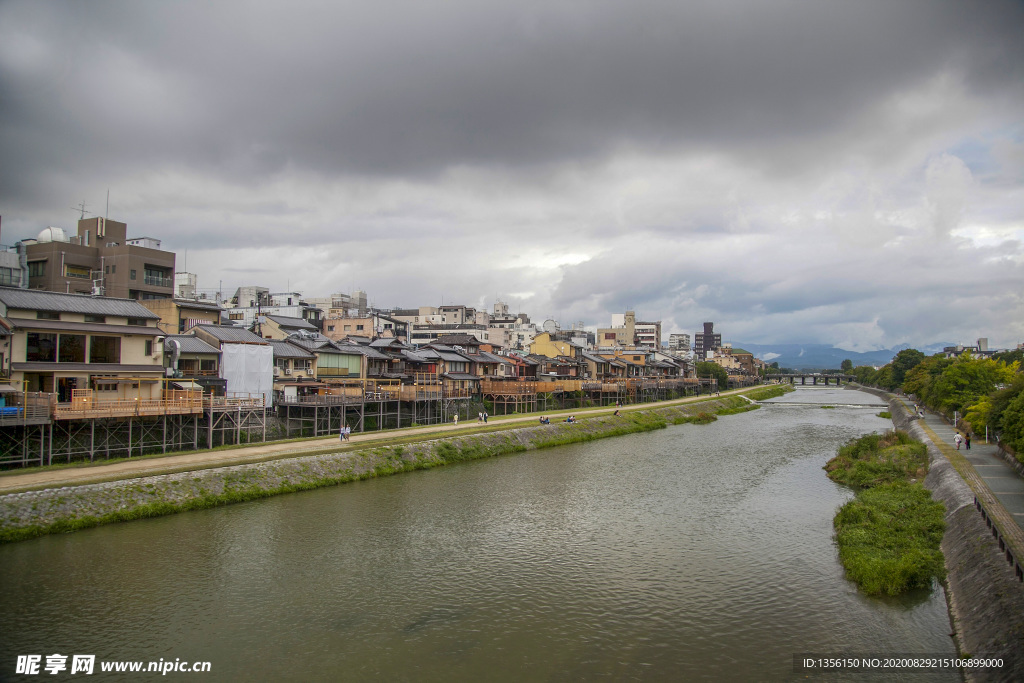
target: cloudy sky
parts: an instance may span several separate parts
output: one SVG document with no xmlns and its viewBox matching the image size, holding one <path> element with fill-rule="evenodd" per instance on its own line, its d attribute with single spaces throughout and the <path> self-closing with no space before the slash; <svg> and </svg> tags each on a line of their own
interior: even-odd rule
<svg viewBox="0 0 1024 683">
<path fill-rule="evenodd" d="M 45 2 L 0 1 L 0 241 L 8 245 L 52 225 L 74 230 L 77 203 L 102 214 L 110 190 L 109 217 L 129 223 L 129 236 L 156 236 L 207 289 L 253 284 L 319 296 L 361 288 L 378 307 L 460 304 L 491 307 L 498 297 L 535 318 L 605 326 L 627 307 L 673 331 L 693 332 L 710 319 L 729 341 L 831 343 L 852 351 L 989 338 L 998 347 L 1024 342 L 1024 14 L 1021 2 L 880 0 L 602 2 L 598 0 L 382 2 Z"/>
</svg>

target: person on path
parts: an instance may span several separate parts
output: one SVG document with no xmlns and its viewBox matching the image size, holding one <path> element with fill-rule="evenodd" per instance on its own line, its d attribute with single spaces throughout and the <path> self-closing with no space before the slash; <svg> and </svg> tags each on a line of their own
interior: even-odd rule
<svg viewBox="0 0 1024 683">
<path fill-rule="evenodd" d="M 488 413 L 485 411 L 483 414 L 483 422 L 486 423 L 488 422 Z"/>
<path fill-rule="evenodd" d="M 458 424 L 459 419 L 459 415 L 457 414 L 455 414 L 453 420 L 455 426 L 459 425 Z"/>
<path fill-rule="evenodd" d="M 965 444 L 965 448 L 966 450 L 970 450 L 971 446 L 971 438 L 970 433 L 966 433 L 964 439 Z"/>
<path fill-rule="evenodd" d="M 478 422 L 483 422 L 484 420 L 483 414 L 482 412 L 478 412 Z"/>
<path fill-rule="evenodd" d="M 963 442 L 963 438 L 959 432 L 956 432 L 953 440 L 955 444 L 958 451 L 960 450 L 961 443 Z"/>
</svg>

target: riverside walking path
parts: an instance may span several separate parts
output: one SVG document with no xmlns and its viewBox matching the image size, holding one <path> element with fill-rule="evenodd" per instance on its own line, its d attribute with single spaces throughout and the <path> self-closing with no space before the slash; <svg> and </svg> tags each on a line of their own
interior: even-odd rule
<svg viewBox="0 0 1024 683">
<path fill-rule="evenodd" d="M 970 451 L 963 444 L 958 451 L 953 440 L 956 430 L 940 416 L 926 410 L 924 418 L 919 420 L 926 433 L 967 482 L 971 486 L 971 473 L 986 486 L 1017 525 L 1024 531 L 1024 479 L 1007 461 L 1002 458 L 996 445 L 973 439 Z M 913 414 L 913 406 L 902 396 L 898 399 L 905 404 L 909 413 Z M 964 463 L 969 465 L 965 474 Z"/>
<path fill-rule="evenodd" d="M 498 430 L 511 424 L 536 424 L 542 414 L 556 420 L 572 415 L 584 417 L 613 413 L 617 408 L 610 406 L 603 408 L 588 408 L 510 416 L 490 417 L 486 425 L 472 419 L 455 424 L 449 423 L 351 434 L 351 442 L 340 443 L 338 435 L 215 450 L 199 450 L 175 455 L 143 457 L 112 462 L 37 469 L 26 473 L 15 471 L 0 474 L 0 495 L 25 491 L 78 485 L 250 463 L 283 458 L 337 451 L 351 445 L 389 440 L 432 436 L 441 437 L 466 432 Z M 701 395 L 666 401 L 625 405 L 618 409 L 622 411 L 644 410 L 718 398 L 713 395 Z M 720 396 L 727 396 L 750 390 L 757 386 L 723 391 Z"/>
</svg>

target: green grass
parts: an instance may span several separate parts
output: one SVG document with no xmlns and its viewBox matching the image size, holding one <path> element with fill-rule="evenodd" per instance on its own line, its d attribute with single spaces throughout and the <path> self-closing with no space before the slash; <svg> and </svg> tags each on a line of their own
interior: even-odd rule
<svg viewBox="0 0 1024 683">
<path fill-rule="evenodd" d="M 778 397 L 790 392 L 795 391 L 795 387 L 787 384 L 785 385 L 773 385 L 760 387 L 743 393 L 753 400 L 760 401 Z"/>
<path fill-rule="evenodd" d="M 854 487 L 866 488 L 899 481 L 920 480 L 927 474 L 928 460 L 926 446 L 902 431 L 895 431 L 885 435 L 871 434 L 852 440 L 840 448 L 835 456 L 824 467 L 831 480 Z"/>
<path fill-rule="evenodd" d="M 892 416 L 890 411 L 882 411 L 877 414 L 878 417 L 886 419 L 891 419 Z"/>
<path fill-rule="evenodd" d="M 932 579 L 944 577 L 944 565 L 940 545 L 945 527 L 943 503 L 932 500 L 930 492 L 915 480 L 922 480 L 927 472 L 928 459 L 925 445 L 900 430 L 883 435 L 871 434 L 849 441 L 824 467 L 831 480 L 857 488 L 856 497 L 838 510 L 834 519 L 835 537 L 840 559 L 848 577 L 869 595 L 895 595 L 912 589 L 930 586 Z"/>
<path fill-rule="evenodd" d="M 834 521 L 839 557 L 848 577 L 866 593 L 872 595 L 896 595 L 912 589 L 929 587 L 933 578 L 943 578 L 945 570 L 943 556 L 939 547 L 945 528 L 943 503 L 932 500 L 930 492 L 920 484 L 894 482 L 861 491 L 856 498 L 839 509 Z"/>
</svg>

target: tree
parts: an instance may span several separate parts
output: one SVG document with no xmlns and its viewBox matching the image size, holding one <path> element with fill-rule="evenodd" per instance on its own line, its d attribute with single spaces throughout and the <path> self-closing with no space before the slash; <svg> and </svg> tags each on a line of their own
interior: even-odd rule
<svg viewBox="0 0 1024 683">
<path fill-rule="evenodd" d="M 848 359 L 844 359 L 841 364 L 841 369 L 844 373 L 848 373 L 852 370 L 854 366 L 852 360 Z"/>
<path fill-rule="evenodd" d="M 725 369 L 715 363 L 706 361 L 696 363 L 695 369 L 697 376 L 701 378 L 712 378 L 717 379 L 719 389 L 728 388 L 728 374 Z"/>
<path fill-rule="evenodd" d="M 925 357 L 924 353 L 915 349 L 905 349 L 898 352 L 891 363 L 892 367 L 892 377 L 894 384 L 894 388 L 903 384 L 906 373 L 924 361 Z"/>
<path fill-rule="evenodd" d="M 962 412 L 981 398 L 993 392 L 997 384 L 1004 384 L 1012 381 L 1016 370 L 1016 365 L 1009 366 L 987 358 L 975 359 L 965 352 L 945 369 L 932 386 L 931 401 L 936 401 L 942 410 Z"/>
</svg>

